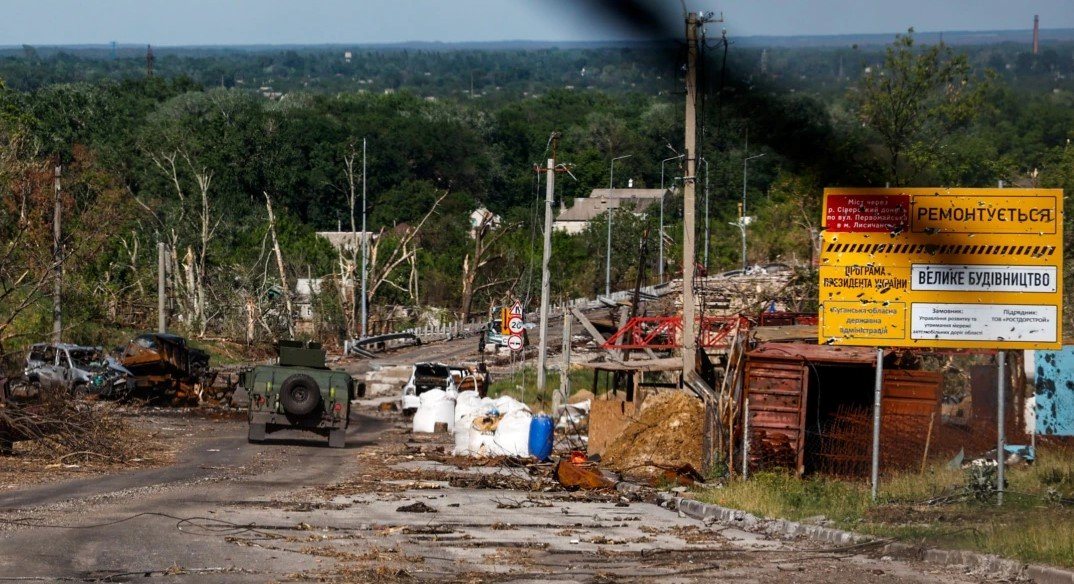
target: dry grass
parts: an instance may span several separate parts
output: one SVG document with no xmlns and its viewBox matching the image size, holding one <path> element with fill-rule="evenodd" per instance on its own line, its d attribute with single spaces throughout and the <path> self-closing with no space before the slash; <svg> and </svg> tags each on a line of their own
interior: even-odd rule
<svg viewBox="0 0 1074 584">
<path fill-rule="evenodd" d="M 736 481 L 724 486 L 696 492 L 698 499 L 764 516 L 800 520 L 823 515 L 841 528 L 943 547 L 974 550 L 1027 561 L 1074 568 L 1074 451 L 1068 448 L 1040 447 L 1036 464 L 1008 467 L 1008 484 L 1004 507 L 997 507 L 994 502 L 976 500 L 967 488 L 966 472 L 961 469 L 948 469 L 944 463 L 933 464 L 922 473 L 905 473 L 882 477 L 879 503 L 871 503 L 867 482 L 814 477 L 801 480 L 782 473 L 758 473 L 748 481 Z"/>
</svg>

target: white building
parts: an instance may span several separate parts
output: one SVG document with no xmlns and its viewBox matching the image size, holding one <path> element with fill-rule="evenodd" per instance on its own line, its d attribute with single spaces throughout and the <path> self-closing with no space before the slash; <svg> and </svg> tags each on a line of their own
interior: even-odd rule
<svg viewBox="0 0 1074 584">
<path fill-rule="evenodd" d="M 659 204 L 662 196 L 666 196 L 671 191 L 662 189 L 594 189 L 588 198 L 576 198 L 572 206 L 561 211 L 553 224 L 553 229 L 571 234 L 578 234 L 585 230 L 590 221 L 604 214 L 610 209 L 617 209 L 621 207 L 631 208 L 635 214 L 644 214 L 652 207 Z"/>
</svg>

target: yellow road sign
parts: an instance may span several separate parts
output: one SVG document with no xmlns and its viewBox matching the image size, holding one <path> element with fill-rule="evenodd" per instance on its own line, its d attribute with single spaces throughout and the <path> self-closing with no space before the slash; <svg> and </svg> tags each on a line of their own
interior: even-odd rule
<svg viewBox="0 0 1074 584">
<path fill-rule="evenodd" d="M 819 340 L 823 343 L 866 346 L 1014 349 L 1057 348 L 1061 347 L 1063 220 L 1061 189 L 825 189 L 819 290 L 821 302 Z"/>
</svg>

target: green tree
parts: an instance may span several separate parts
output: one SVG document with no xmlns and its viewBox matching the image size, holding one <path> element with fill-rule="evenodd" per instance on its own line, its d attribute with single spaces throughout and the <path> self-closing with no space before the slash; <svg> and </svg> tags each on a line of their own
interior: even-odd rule
<svg viewBox="0 0 1074 584">
<path fill-rule="evenodd" d="M 850 99 L 856 106 L 861 121 L 875 131 L 886 151 L 890 177 L 895 184 L 900 184 L 905 177 L 902 173 L 907 158 L 918 164 L 931 164 L 947 135 L 971 121 L 981 102 L 983 84 L 975 79 L 967 57 L 942 43 L 918 49 L 914 45 L 912 27 L 906 35 L 898 35 L 895 42 L 887 50 L 883 64 L 866 70 L 857 87 L 851 91 Z"/>
</svg>

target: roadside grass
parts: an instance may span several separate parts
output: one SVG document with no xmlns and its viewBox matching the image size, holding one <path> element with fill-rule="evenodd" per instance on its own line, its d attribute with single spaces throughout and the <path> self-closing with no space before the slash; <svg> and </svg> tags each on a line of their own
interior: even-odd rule
<svg viewBox="0 0 1074 584">
<path fill-rule="evenodd" d="M 878 503 L 871 503 L 868 482 L 815 476 L 799 480 L 788 473 L 758 472 L 745 481 L 735 480 L 721 486 L 700 489 L 694 493 L 698 500 L 747 511 L 759 516 L 811 521 L 828 520 L 838 527 L 862 533 L 953 549 L 967 549 L 1027 561 L 1074 568 L 1074 448 L 1039 446 L 1035 464 L 1008 467 L 1004 505 L 998 508 L 992 495 L 977 499 L 967 485 L 966 470 L 947 468 L 944 462 L 935 463 L 922 472 L 890 473 L 882 477 Z"/>
<path fill-rule="evenodd" d="M 550 370 L 547 374 L 544 392 L 537 392 L 536 368 L 528 366 L 521 368 L 513 374 L 495 376 L 489 387 L 488 396 L 494 398 L 504 395 L 508 395 L 525 403 L 535 412 L 542 411 L 551 411 L 553 391 L 558 391 L 560 384 L 560 375 L 558 371 Z M 592 371 L 580 368 L 572 368 L 569 374 L 571 394 L 583 389 L 592 391 Z"/>
</svg>

